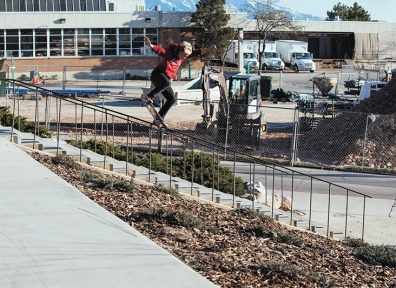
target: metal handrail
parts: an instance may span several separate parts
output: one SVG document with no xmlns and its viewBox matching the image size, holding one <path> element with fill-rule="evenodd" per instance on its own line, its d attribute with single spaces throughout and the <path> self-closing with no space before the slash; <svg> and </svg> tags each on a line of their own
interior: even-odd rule
<svg viewBox="0 0 396 288">
<path fill-rule="evenodd" d="M 40 89 L 50 92 L 59 104 L 56 112 L 57 120 L 57 155 L 59 152 L 59 138 L 61 118 L 61 105 L 62 101 L 68 102 L 81 107 L 81 119 L 80 124 L 82 129 L 84 124 L 83 119 L 84 115 L 83 111 L 90 110 L 104 114 L 106 119 L 106 136 L 105 140 L 107 149 L 109 130 L 108 127 L 108 116 L 112 117 L 114 123 L 114 118 L 124 120 L 127 124 L 127 148 L 130 143 L 133 150 L 132 139 L 129 139 L 129 129 L 133 123 L 137 123 L 148 128 L 149 134 L 148 138 L 149 146 L 149 182 L 150 178 L 152 166 L 152 134 L 154 130 L 163 133 L 171 135 L 171 146 L 172 144 L 176 136 L 182 138 L 191 143 L 192 159 L 191 165 L 194 165 L 194 151 L 199 151 L 199 147 L 203 148 L 212 153 L 213 160 L 216 150 L 218 155 L 219 151 L 223 151 L 233 159 L 233 171 L 235 177 L 235 163 L 242 160 L 249 163 L 254 163 L 254 171 L 257 165 L 264 166 L 267 178 L 267 168 L 272 170 L 272 203 L 274 203 L 275 187 L 275 172 L 281 173 L 281 177 L 282 195 L 283 193 L 283 176 L 291 177 L 291 200 L 290 224 L 293 224 L 293 202 L 295 196 L 294 185 L 295 174 L 309 178 L 312 185 L 309 192 L 309 223 L 308 228 L 311 229 L 312 215 L 312 202 L 313 192 L 312 183 L 314 180 L 328 185 L 327 234 L 328 237 L 330 233 L 331 188 L 336 187 L 346 191 L 346 206 L 345 237 L 346 237 L 348 221 L 348 205 L 350 198 L 350 193 L 354 193 L 364 198 L 363 215 L 362 240 L 364 237 L 364 230 L 366 202 L 366 198 L 372 198 L 371 196 L 311 175 L 297 171 L 292 168 L 284 166 L 238 151 L 230 146 L 214 143 L 195 137 L 183 132 L 170 129 L 161 130 L 152 123 L 108 108 L 95 105 L 79 99 L 66 98 L 61 94 L 32 84 L 28 84 L 17 80 L 6 79 L 6 81 L 12 83 L 13 87 L 19 86 L 35 90 L 37 96 Z M 35 132 L 39 132 L 38 98 L 36 96 L 35 115 Z M 235 207 L 235 178 L 234 176 L 232 206 Z M 191 194 L 193 194 L 194 178 L 194 173 L 192 169 L 191 182 Z M 213 176 L 212 191 L 212 201 L 214 200 L 213 193 L 215 184 Z M 80 161 L 82 161 L 82 146 L 80 146 Z M 274 217 L 274 205 L 272 205 L 271 216 Z M 106 149 L 104 157 L 104 166 L 106 162 L 107 151 Z M 126 166 L 126 173 L 128 173 L 128 159 L 127 157 Z M 13 115 L 15 118 L 15 100 L 14 96 L 14 104 Z M 172 167 L 171 165 L 170 178 L 170 185 L 172 177 Z M 171 151 L 171 164 L 173 160 L 172 157 L 173 145 Z M 83 137 L 81 128 L 80 135 L 81 141 Z M 252 200 L 252 209 L 254 209 L 254 200 Z M 253 176 L 253 183 L 255 179 L 255 170 Z M 36 140 L 34 137 L 33 148 Z M 11 134 L 11 142 L 13 135 L 13 131 Z M 113 126 L 113 136 L 114 134 L 114 125 Z M 214 176 L 214 168 L 212 172 Z M 165 148 L 168 149 L 168 144 Z M 266 182 L 266 188 L 268 187 Z"/>
</svg>

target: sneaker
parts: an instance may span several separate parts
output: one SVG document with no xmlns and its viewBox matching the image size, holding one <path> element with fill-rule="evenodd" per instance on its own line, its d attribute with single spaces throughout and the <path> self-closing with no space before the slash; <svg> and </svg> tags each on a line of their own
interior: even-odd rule
<svg viewBox="0 0 396 288">
<path fill-rule="evenodd" d="M 145 103 L 153 104 L 151 103 L 153 103 L 152 99 L 152 96 L 147 96 L 146 94 L 142 94 L 141 96 L 141 100 Z"/>
</svg>

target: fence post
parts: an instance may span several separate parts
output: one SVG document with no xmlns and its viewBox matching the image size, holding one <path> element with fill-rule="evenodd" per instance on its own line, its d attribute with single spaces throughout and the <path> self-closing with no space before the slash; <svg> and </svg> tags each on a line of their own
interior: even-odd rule
<svg viewBox="0 0 396 288">
<path fill-rule="evenodd" d="M 369 115 L 366 115 L 366 124 L 365 128 L 364 141 L 363 145 L 362 158 L 362 162 L 361 167 L 363 170 L 364 164 L 365 151 L 367 138 L 368 123 Z"/>
<path fill-rule="evenodd" d="M 293 131 L 290 156 L 290 161 L 289 165 L 292 167 L 293 167 L 295 160 L 297 152 L 297 138 L 298 132 L 299 116 L 299 112 L 298 107 L 296 107 L 294 113 L 294 118 Z"/>
</svg>

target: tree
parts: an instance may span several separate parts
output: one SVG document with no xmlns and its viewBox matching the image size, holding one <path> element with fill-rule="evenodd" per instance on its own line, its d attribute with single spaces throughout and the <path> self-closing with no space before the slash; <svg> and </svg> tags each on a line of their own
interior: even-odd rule
<svg viewBox="0 0 396 288">
<path fill-rule="evenodd" d="M 229 45 L 229 40 L 233 39 L 234 35 L 234 29 L 231 27 L 227 27 L 228 21 L 230 20 L 230 16 L 223 8 L 226 2 L 225 0 L 201 0 L 195 5 L 198 11 L 192 13 L 191 20 L 199 30 L 196 36 L 196 45 L 199 47 L 208 47 L 214 43 L 217 47 L 217 51 L 210 53 L 206 53 L 200 57 L 205 63 L 212 59 L 221 59 L 224 66 L 224 55 L 225 55 Z"/>
<path fill-rule="evenodd" d="M 353 6 L 349 7 L 347 5 L 341 4 L 340 2 L 336 3 L 338 4 L 333 6 L 333 10 L 327 12 L 328 17 L 325 19 L 328 21 L 333 21 L 337 15 L 340 19 L 344 21 L 371 21 L 371 18 L 367 11 L 361 6 L 359 6 L 357 2 L 354 2 Z"/>
<path fill-rule="evenodd" d="M 258 53 L 259 68 L 262 64 L 265 47 L 265 42 L 271 38 L 288 38 L 292 34 L 296 34 L 302 30 L 303 26 L 297 24 L 293 20 L 292 16 L 287 12 L 281 9 L 276 6 L 277 0 L 254 0 L 249 2 L 245 2 L 243 10 L 247 13 L 249 18 L 253 18 L 256 22 L 256 29 L 257 33 L 251 36 L 259 39 Z"/>
</svg>

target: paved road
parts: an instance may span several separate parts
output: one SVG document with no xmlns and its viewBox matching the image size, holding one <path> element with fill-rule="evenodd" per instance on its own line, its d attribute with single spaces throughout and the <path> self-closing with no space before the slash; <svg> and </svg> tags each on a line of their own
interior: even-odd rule
<svg viewBox="0 0 396 288">
<path fill-rule="evenodd" d="M 309 192 L 311 185 L 310 177 L 306 176 L 307 175 L 353 190 L 378 199 L 396 199 L 396 176 L 392 175 L 387 175 L 364 173 L 360 173 L 345 171 L 338 171 L 318 169 L 293 167 L 293 170 L 303 173 L 302 174 L 294 173 L 293 187 L 295 192 Z M 265 172 L 265 168 L 259 165 L 253 166 L 248 163 L 242 163 L 238 162 L 235 167 L 237 176 L 241 176 L 244 181 L 249 182 L 253 181 L 253 171 L 255 171 L 255 182 L 259 181 L 263 183 L 267 181 L 271 190 L 274 182 L 275 191 L 281 190 L 283 185 L 283 189 L 287 190 L 291 190 L 291 177 L 286 177 L 287 170 L 284 170 L 283 184 L 281 181 L 281 171 L 275 171 L 275 183 L 272 179 L 273 173 L 272 169 L 267 169 L 267 175 Z M 324 183 L 319 183 L 319 181 L 314 181 L 313 193 L 327 194 L 329 190 L 328 184 Z M 339 194 L 344 195 L 345 191 L 336 187 L 332 187 L 332 194 Z M 223 161 L 222 165 L 233 169 L 233 162 Z"/>
<path fill-rule="evenodd" d="M 318 89 L 313 86 L 313 82 L 309 80 L 316 76 L 326 75 L 326 77 L 333 77 L 337 78 L 339 73 L 341 73 L 341 69 L 328 69 L 318 70 L 314 73 L 306 72 L 296 72 L 286 69 L 283 73 L 275 72 L 270 72 L 262 73 L 263 76 L 268 76 L 272 77 L 272 89 L 282 88 L 287 91 L 295 91 L 301 93 L 318 93 Z M 65 85 L 65 89 L 95 89 L 110 90 L 112 93 L 117 94 L 124 90 L 127 96 L 140 95 L 143 87 L 150 87 L 150 81 L 146 80 L 112 80 L 110 81 L 67 81 Z M 44 88 L 53 89 L 62 89 L 63 87 L 62 83 L 59 80 L 56 84 L 43 86 Z M 186 84 L 186 81 L 173 81 L 172 85 L 177 86 Z M 346 89 L 340 84 L 338 92 L 342 93 Z M 335 88 L 330 92 L 335 92 Z"/>
</svg>

